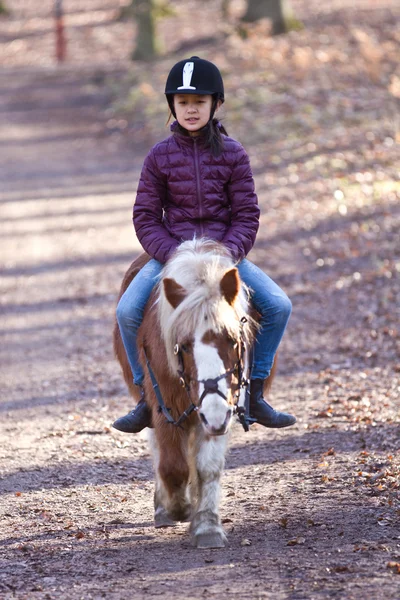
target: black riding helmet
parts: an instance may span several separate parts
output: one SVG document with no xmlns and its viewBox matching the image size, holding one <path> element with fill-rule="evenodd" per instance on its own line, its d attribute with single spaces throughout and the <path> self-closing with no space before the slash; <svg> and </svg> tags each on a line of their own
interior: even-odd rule
<svg viewBox="0 0 400 600">
<path fill-rule="evenodd" d="M 224 87 L 220 70 L 211 62 L 193 55 L 193 57 L 181 61 L 174 65 L 171 70 L 166 81 L 165 92 L 170 109 L 176 119 L 176 115 L 173 100 L 174 94 L 183 94 L 212 95 L 214 99 L 209 119 L 213 118 L 218 100 L 224 101 Z"/>
</svg>

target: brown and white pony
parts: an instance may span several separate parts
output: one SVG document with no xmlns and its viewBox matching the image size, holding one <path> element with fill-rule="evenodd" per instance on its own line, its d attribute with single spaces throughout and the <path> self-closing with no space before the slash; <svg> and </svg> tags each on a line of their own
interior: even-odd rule
<svg viewBox="0 0 400 600">
<path fill-rule="evenodd" d="M 244 406 L 245 390 L 239 381 L 246 372 L 246 353 L 243 347 L 251 344 L 255 321 L 249 316 L 248 295 L 240 281 L 237 269 L 224 247 L 212 241 L 201 239 L 183 243 L 164 267 L 160 283 L 155 289 L 148 303 L 138 337 L 140 358 L 145 374 L 144 386 L 146 400 L 152 411 L 153 428 L 150 437 L 156 477 L 154 500 L 156 527 L 170 526 L 175 521 L 190 520 L 194 545 L 200 548 L 224 547 L 226 539 L 219 517 L 220 480 L 227 446 L 227 435 L 236 405 Z M 114 333 L 114 348 L 128 386 L 133 396 L 138 398 L 117 324 Z M 121 295 L 149 257 L 143 256 L 132 264 L 125 276 L 121 289 Z M 179 419 L 192 404 L 192 412 L 176 426 Z M 162 413 L 157 396 L 157 386 L 165 407 Z"/>
</svg>

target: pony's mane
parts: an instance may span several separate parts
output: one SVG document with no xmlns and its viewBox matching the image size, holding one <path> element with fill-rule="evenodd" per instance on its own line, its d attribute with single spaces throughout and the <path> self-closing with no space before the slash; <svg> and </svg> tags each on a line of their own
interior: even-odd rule
<svg viewBox="0 0 400 600">
<path fill-rule="evenodd" d="M 178 368 L 177 359 L 173 352 L 174 346 L 188 339 L 192 338 L 198 326 L 207 319 L 207 327 L 218 333 L 226 329 L 232 337 L 238 339 L 242 327 L 246 341 L 250 341 L 253 322 L 248 314 L 248 293 L 243 283 L 237 298 L 231 307 L 221 294 L 220 283 L 224 274 L 235 266 L 231 256 L 225 247 L 217 242 L 205 239 L 195 240 L 183 242 L 163 269 L 157 295 L 157 308 L 162 337 L 163 337 L 169 366 L 174 372 Z M 165 295 L 162 281 L 164 277 L 172 278 L 186 290 L 186 296 L 176 309 L 172 308 Z M 241 320 L 244 316 L 248 320 L 243 327 Z"/>
</svg>

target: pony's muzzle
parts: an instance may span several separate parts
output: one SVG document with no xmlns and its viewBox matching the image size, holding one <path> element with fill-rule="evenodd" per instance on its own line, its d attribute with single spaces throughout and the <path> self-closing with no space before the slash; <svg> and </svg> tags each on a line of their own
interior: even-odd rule
<svg viewBox="0 0 400 600">
<path fill-rule="evenodd" d="M 232 415 L 232 409 L 228 409 L 226 413 L 225 419 L 222 425 L 218 427 L 219 426 L 212 425 L 208 422 L 206 416 L 200 410 L 199 412 L 200 418 L 206 430 L 209 435 L 216 436 L 223 435 L 227 433 Z"/>
</svg>

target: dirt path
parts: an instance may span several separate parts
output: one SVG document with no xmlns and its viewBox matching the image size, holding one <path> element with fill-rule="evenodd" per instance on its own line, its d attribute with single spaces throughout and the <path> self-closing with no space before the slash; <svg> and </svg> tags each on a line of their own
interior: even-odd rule
<svg viewBox="0 0 400 600">
<path fill-rule="evenodd" d="M 103 598 L 204 598 L 224 595 L 228 598 L 304 600 L 328 598 L 394 600 L 399 597 L 400 546 L 399 511 L 399 383 L 400 361 L 398 324 L 399 288 L 399 187 L 394 175 L 394 151 L 381 113 L 374 114 L 383 131 L 374 140 L 374 169 L 388 177 L 374 201 L 358 204 L 349 191 L 348 211 L 332 209 L 322 180 L 303 176 L 302 167 L 320 151 L 308 143 L 306 157 L 288 159 L 285 147 L 276 144 L 271 151 L 283 157 L 280 168 L 255 168 L 261 204 L 266 216 L 252 257 L 287 289 L 295 310 L 282 349 L 279 375 L 273 393 L 273 404 L 296 413 L 299 424 L 286 431 L 268 431 L 255 425 L 247 435 L 235 424 L 223 484 L 221 514 L 230 540 L 226 550 L 196 551 L 190 546 L 186 525 L 159 532 L 152 527 L 152 468 L 144 436 L 127 436 L 110 429 L 111 421 L 131 406 L 110 346 L 114 306 L 123 271 L 140 250 L 130 223 L 131 206 L 144 151 L 109 115 L 110 88 L 97 70 L 41 69 L 5 68 L 0 75 L 1 336 L 0 459 L 0 598 L 85 600 Z M 347 147 L 361 152 L 361 125 L 356 125 Z M 266 147 L 251 146 L 255 166 Z M 341 201 L 332 171 L 327 187 Z M 327 200 L 315 211 L 317 198 Z M 341 152 L 348 152 L 337 134 Z"/>
</svg>

